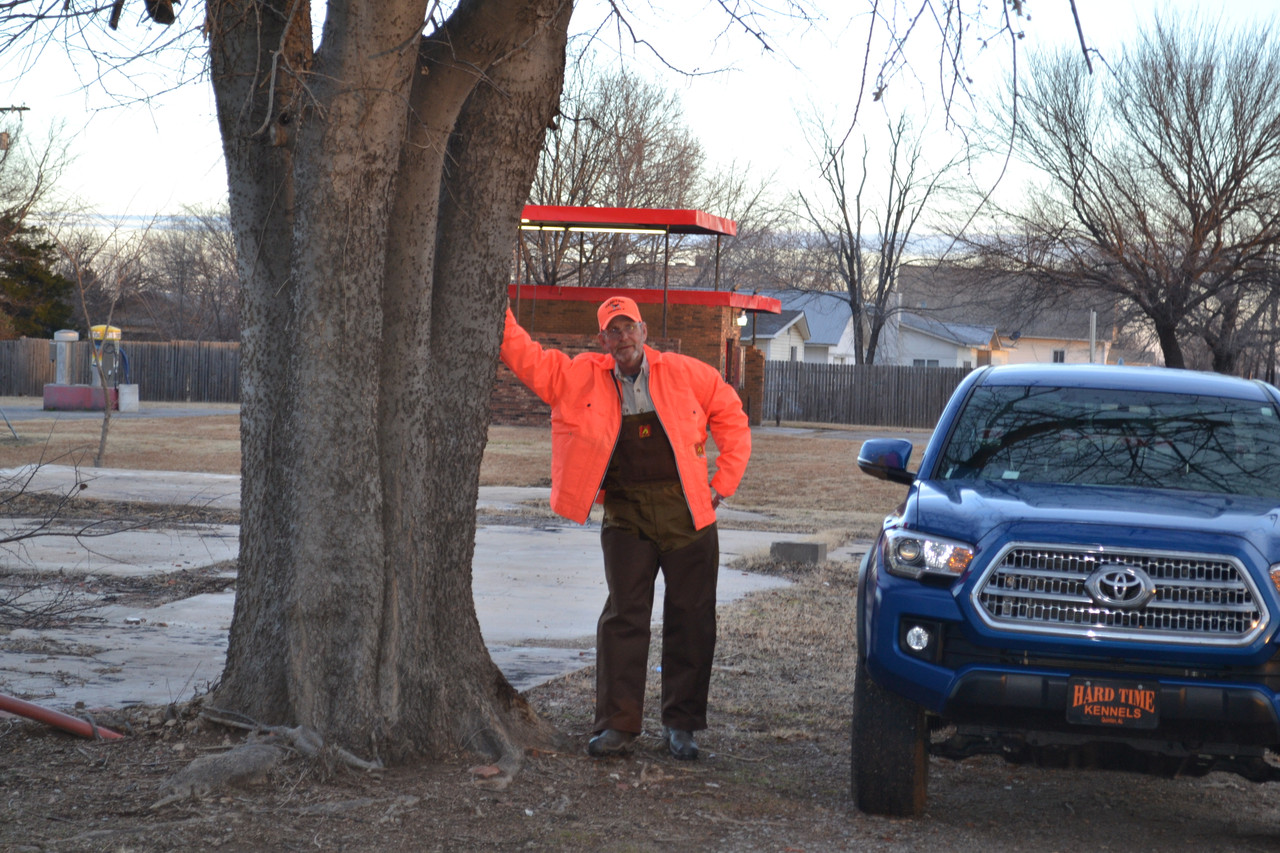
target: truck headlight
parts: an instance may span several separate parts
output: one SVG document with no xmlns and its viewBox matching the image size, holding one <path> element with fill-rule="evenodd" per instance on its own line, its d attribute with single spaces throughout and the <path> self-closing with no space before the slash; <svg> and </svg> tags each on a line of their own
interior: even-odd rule
<svg viewBox="0 0 1280 853">
<path fill-rule="evenodd" d="M 957 577 L 967 569 L 973 559 L 974 553 L 972 546 L 958 541 L 911 531 L 896 530 L 886 533 L 885 562 L 887 570 L 894 575 L 916 579 L 926 575 L 932 576 Z"/>
</svg>

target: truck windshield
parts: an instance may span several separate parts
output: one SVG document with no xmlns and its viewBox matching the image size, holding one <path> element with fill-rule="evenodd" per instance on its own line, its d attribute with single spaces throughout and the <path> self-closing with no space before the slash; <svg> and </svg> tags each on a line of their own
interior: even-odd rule
<svg viewBox="0 0 1280 853">
<path fill-rule="evenodd" d="M 953 429 L 938 467 L 940 479 L 980 479 L 1192 490 L 1280 498 L 1280 417 L 1273 405 L 1230 398 L 1124 390 L 1030 386 L 986 386 L 975 389 Z"/>
</svg>

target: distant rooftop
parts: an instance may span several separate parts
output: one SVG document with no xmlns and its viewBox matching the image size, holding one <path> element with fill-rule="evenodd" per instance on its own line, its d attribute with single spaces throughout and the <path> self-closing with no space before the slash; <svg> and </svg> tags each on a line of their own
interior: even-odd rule
<svg viewBox="0 0 1280 853">
<path fill-rule="evenodd" d="M 840 291 L 783 290 L 760 291 L 760 295 L 776 298 L 784 310 L 804 311 L 810 334 L 809 343 L 834 347 L 839 345 L 851 318 L 851 312 L 847 293 Z"/>
<path fill-rule="evenodd" d="M 934 317 L 924 316 L 906 312 L 898 314 L 901 325 L 946 341 L 968 347 L 982 347 L 991 344 L 996 332 L 996 327 L 972 324 L 945 322 Z"/>
<path fill-rule="evenodd" d="M 776 314 L 758 314 L 753 325 L 744 333 L 744 337 L 749 337 L 759 339 L 770 339 L 782 334 L 798 323 L 803 323 L 806 317 L 802 310 L 794 309 L 792 310 L 784 310 Z M 801 331 L 810 331 L 806 328 Z"/>
</svg>

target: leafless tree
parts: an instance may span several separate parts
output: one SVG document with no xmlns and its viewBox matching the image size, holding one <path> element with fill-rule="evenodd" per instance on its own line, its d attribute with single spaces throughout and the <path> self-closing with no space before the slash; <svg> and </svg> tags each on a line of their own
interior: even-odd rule
<svg viewBox="0 0 1280 853">
<path fill-rule="evenodd" d="M 71 279 L 76 285 L 81 315 L 93 349 L 91 379 L 103 393 L 103 418 L 98 447 L 93 460 L 93 467 L 101 467 L 105 461 L 112 418 L 111 392 L 120 384 L 122 364 L 116 357 L 117 343 L 113 343 L 105 333 L 111 329 L 116 308 L 121 300 L 140 291 L 146 276 L 144 257 L 150 228 L 128 229 L 117 227 L 71 228 L 62 233 L 55 231 L 54 238 Z M 93 337 L 94 326 L 107 326 L 101 339 Z"/>
<path fill-rule="evenodd" d="M 594 74 L 589 63 L 579 66 L 561 105 L 561 114 L 547 138 L 530 193 L 530 203 L 548 205 L 657 208 L 702 208 L 706 203 L 705 151 L 685 124 L 679 99 L 673 92 L 628 73 Z M 660 236 L 629 233 L 598 232 L 526 231 L 522 246 L 535 281 L 546 285 L 564 281 L 591 286 L 623 285 L 660 286 L 659 272 L 668 252 L 679 253 L 683 239 L 677 234 L 670 244 Z"/>
<path fill-rule="evenodd" d="M 159 340 L 226 341 L 239 339 L 239 284 L 234 246 L 225 210 L 189 209 L 182 217 L 176 217 L 151 231 L 144 261 L 150 272 L 148 285 L 137 293 L 138 305 L 149 317 L 154 336 Z"/>
<path fill-rule="evenodd" d="M 66 143 L 58 126 L 51 128 L 43 144 L 37 147 L 29 143 L 20 123 L 15 122 L 0 126 L 3 143 L 0 147 L 0 224 L 0 245 L 6 244 L 18 228 L 23 226 L 37 205 L 47 202 L 51 190 L 55 185 L 67 163 Z"/>
<path fill-rule="evenodd" d="M 224 210 L 188 209 L 183 216 L 155 218 L 148 222 L 126 224 L 91 216 L 75 217 L 59 231 L 63 260 L 61 271 L 77 283 L 80 294 L 79 322 L 87 328 L 91 319 L 116 314 L 132 340 L 236 340 L 239 336 L 239 284 L 234 247 Z M 119 251 L 127 251 L 130 258 L 127 274 L 122 274 Z M 125 247 L 121 242 L 126 233 L 137 237 Z"/>
<path fill-rule="evenodd" d="M 0 6 L 0 53 L 5 55 L 20 76 L 40 73 L 40 64 L 47 51 L 64 52 L 74 61 L 74 70 L 86 87 L 102 87 L 121 102 L 145 101 L 158 94 L 196 82 L 207 72 L 202 4 L 180 4 L 174 0 L 114 0 L 8 0 Z M 141 152 L 121 152 L 122 158 L 147 156 Z M 158 154 L 150 151 L 152 162 Z"/>
<path fill-rule="evenodd" d="M 923 217 L 937 197 L 947 191 L 946 178 L 962 159 L 958 154 L 943 162 L 930 164 L 925 155 L 925 135 L 904 112 L 886 122 L 887 161 L 871 160 L 870 144 L 865 136 L 858 168 L 850 175 L 846 142 L 818 126 L 814 146 L 826 194 L 821 199 L 802 193 L 799 197 L 806 217 L 816 232 L 821 249 L 854 319 L 854 339 L 859 363 L 874 364 L 882 332 L 896 309 L 892 301 L 899 269 Z M 883 180 L 878 190 L 868 184 Z"/>
<path fill-rule="evenodd" d="M 737 227 L 736 235 L 724 238 L 700 237 L 690 239 L 687 245 L 697 274 L 689 284 L 693 287 L 729 289 L 750 292 L 778 288 L 793 280 L 796 274 L 792 249 L 794 245 L 792 213 L 778 197 L 773 176 L 754 177 L 748 169 L 732 164 L 709 175 L 706 181 L 704 206 L 708 210 L 733 220 Z"/>
<path fill-rule="evenodd" d="M 1269 268 L 1280 240 L 1280 47 L 1269 25 L 1226 32 L 1213 24 L 1174 21 L 1144 32 L 1108 76 L 1089 76 L 1076 57 L 1062 52 L 1038 59 L 1024 78 L 1015 130 L 1019 154 L 1042 173 L 1045 183 L 1018 205 L 999 210 L 989 233 L 970 242 L 980 258 L 997 268 L 1023 274 L 1049 288 L 1104 291 L 1134 304 L 1151 324 L 1168 367 L 1186 366 L 1186 337 L 1198 334 L 1211 351 L 1214 370 L 1232 372 L 1246 332 L 1260 327 L 1276 297 Z"/>
<path fill-rule="evenodd" d="M 129 295 L 119 291 L 121 283 L 110 274 L 98 271 L 98 263 L 110 254 L 107 236 L 116 233 L 117 225 L 91 217 L 83 217 L 73 214 L 53 221 L 52 225 L 59 257 L 57 268 L 60 273 L 74 283 L 76 304 L 73 324 L 86 334 L 89 327 L 112 312 L 122 297 Z M 142 283 L 142 269 L 137 269 L 127 282 L 130 291 L 135 291 Z"/>
<path fill-rule="evenodd" d="M 642 235 L 625 233 L 544 231 L 526 232 L 520 246 L 534 282 L 543 284 L 570 283 L 597 286 L 661 286 L 665 266 L 675 264 L 682 287 L 728 287 L 753 289 L 776 286 L 778 261 L 771 249 L 787 215 L 772 197 L 770 180 L 754 180 L 747 170 L 733 165 L 712 171 L 702 146 L 685 125 L 678 95 L 626 72 L 598 75 L 589 62 L 576 67 L 573 85 L 563 98 L 557 126 L 548 134 L 530 196 L 533 204 L 617 207 L 696 208 L 736 221 L 738 234 L 720 238 L 702 235 Z"/>
</svg>

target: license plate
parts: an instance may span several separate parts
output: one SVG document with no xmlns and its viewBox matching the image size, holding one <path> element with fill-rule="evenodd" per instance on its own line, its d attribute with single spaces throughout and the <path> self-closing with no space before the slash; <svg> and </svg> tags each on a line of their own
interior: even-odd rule
<svg viewBox="0 0 1280 853">
<path fill-rule="evenodd" d="M 1126 681 L 1073 678 L 1068 683 L 1067 721 L 1076 724 L 1129 728 L 1155 728 L 1159 722 L 1159 693 L 1157 684 Z"/>
</svg>

